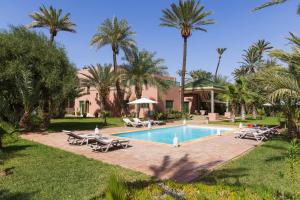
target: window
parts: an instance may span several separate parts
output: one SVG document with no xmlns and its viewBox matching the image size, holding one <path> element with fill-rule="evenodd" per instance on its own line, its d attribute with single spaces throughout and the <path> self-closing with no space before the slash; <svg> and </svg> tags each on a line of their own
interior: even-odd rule
<svg viewBox="0 0 300 200">
<path fill-rule="evenodd" d="M 87 94 L 90 94 L 90 86 L 87 86 Z"/>
<path fill-rule="evenodd" d="M 172 110 L 173 108 L 173 100 L 166 100 L 166 109 L 168 110 Z"/>
<path fill-rule="evenodd" d="M 141 108 L 149 108 L 149 104 L 141 104 Z"/>
</svg>

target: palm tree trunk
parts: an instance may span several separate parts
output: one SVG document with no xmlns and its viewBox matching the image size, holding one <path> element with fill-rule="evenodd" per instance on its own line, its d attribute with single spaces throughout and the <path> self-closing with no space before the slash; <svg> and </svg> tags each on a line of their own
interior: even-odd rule
<svg viewBox="0 0 300 200">
<path fill-rule="evenodd" d="M 221 59 L 221 56 L 219 56 L 219 57 L 216 70 L 215 72 L 214 81 L 216 81 L 218 72 Z"/>
<path fill-rule="evenodd" d="M 123 112 L 124 114 L 124 94 L 121 88 L 119 79 L 117 79 L 116 82 L 117 99 L 117 103 L 116 105 L 118 106 L 118 110 L 120 110 L 122 114 Z M 113 64 L 114 72 L 117 72 L 117 54 L 113 49 Z"/>
<path fill-rule="evenodd" d="M 256 107 L 257 106 L 253 105 L 252 110 L 252 115 L 253 119 L 257 119 L 257 114 Z"/>
<path fill-rule="evenodd" d="M 181 76 L 181 105 L 180 109 L 182 113 L 184 110 L 183 111 L 184 103 L 184 98 L 185 82 L 186 66 L 187 49 L 187 37 L 184 37 L 184 41 L 183 54 L 183 62 Z"/>
<path fill-rule="evenodd" d="M 241 105 L 241 119 L 244 120 L 246 119 L 245 109 L 245 105 L 243 102 Z"/>
<path fill-rule="evenodd" d="M 142 97 L 142 86 L 137 83 L 136 84 L 135 88 L 136 98 L 139 99 Z M 140 104 L 137 104 L 137 110 L 136 117 L 139 118 L 140 108 Z"/>
<path fill-rule="evenodd" d="M 232 104 L 231 110 L 232 112 L 231 117 L 231 121 L 234 122 L 235 122 L 235 118 L 236 108 L 234 104 Z"/>
</svg>

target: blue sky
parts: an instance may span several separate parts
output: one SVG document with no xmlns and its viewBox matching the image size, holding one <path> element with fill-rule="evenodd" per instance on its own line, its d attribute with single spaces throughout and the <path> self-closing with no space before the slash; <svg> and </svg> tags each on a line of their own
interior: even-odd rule
<svg viewBox="0 0 300 200">
<path fill-rule="evenodd" d="M 112 63 L 112 53 L 110 47 L 106 47 L 98 51 L 89 45 L 91 38 L 105 18 L 111 18 L 115 16 L 119 18 L 126 18 L 136 33 L 135 38 L 140 49 L 144 49 L 156 52 L 158 57 L 165 59 L 165 64 L 168 68 L 170 75 L 176 75 L 176 71 L 180 68 L 182 61 L 182 39 L 178 30 L 159 26 L 162 9 L 168 8 L 171 3 L 178 1 L 166 0 L 111 0 L 107 1 L 101 0 L 77 1 L 58 0 L 54 1 L 30 0 L 25 1 L 19 0 L 0 0 L 0 29 L 6 29 L 10 24 L 15 25 L 29 24 L 31 20 L 28 14 L 37 10 L 40 5 L 52 5 L 57 8 L 62 8 L 64 12 L 70 12 L 72 21 L 77 24 L 77 34 L 61 32 L 57 35 L 56 40 L 66 48 L 70 60 L 79 68 L 85 65 L 100 63 Z M 287 41 L 288 32 L 293 32 L 299 35 L 300 29 L 300 17 L 296 13 L 298 1 L 289 1 L 287 3 L 253 13 L 250 9 L 264 2 L 266 0 L 201 0 L 207 10 L 213 11 L 211 18 L 215 20 L 217 24 L 207 26 L 208 31 L 207 33 L 196 31 L 188 41 L 188 49 L 187 66 L 188 70 L 203 69 L 214 73 L 217 61 L 216 48 L 225 47 L 228 49 L 223 58 L 220 69 L 221 74 L 230 76 L 233 70 L 241 59 L 242 50 L 247 48 L 251 44 L 259 39 L 265 39 L 271 42 L 274 47 L 288 50 Z M 37 30 L 45 32 L 48 36 L 48 32 L 42 29 Z M 121 62 L 122 55 L 119 55 L 119 62 Z"/>
</svg>

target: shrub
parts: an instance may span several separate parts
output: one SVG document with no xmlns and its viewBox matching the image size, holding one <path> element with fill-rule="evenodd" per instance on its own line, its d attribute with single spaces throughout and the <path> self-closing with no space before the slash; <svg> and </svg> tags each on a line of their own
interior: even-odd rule
<svg viewBox="0 0 300 200">
<path fill-rule="evenodd" d="M 87 117 L 87 113 L 83 113 L 83 118 L 86 118 Z"/>
<path fill-rule="evenodd" d="M 128 199 L 128 192 L 127 188 L 126 188 L 124 183 L 119 177 L 115 176 L 111 176 L 108 182 L 108 185 L 106 191 L 105 196 L 107 200 L 124 200 Z"/>
</svg>

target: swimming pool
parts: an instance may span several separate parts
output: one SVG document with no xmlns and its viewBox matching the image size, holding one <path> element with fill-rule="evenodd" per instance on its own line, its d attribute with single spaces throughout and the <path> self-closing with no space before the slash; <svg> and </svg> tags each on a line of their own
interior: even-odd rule
<svg viewBox="0 0 300 200">
<path fill-rule="evenodd" d="M 187 126 L 176 126 L 174 127 L 162 128 L 139 131 L 124 133 L 114 134 L 114 136 L 129 138 L 140 140 L 156 142 L 168 144 L 173 144 L 173 139 L 176 134 L 178 138 L 179 143 L 190 141 L 207 136 L 214 135 L 218 134 L 219 132 L 222 133 L 230 130 L 232 129 L 226 128 L 207 127 Z"/>
</svg>

